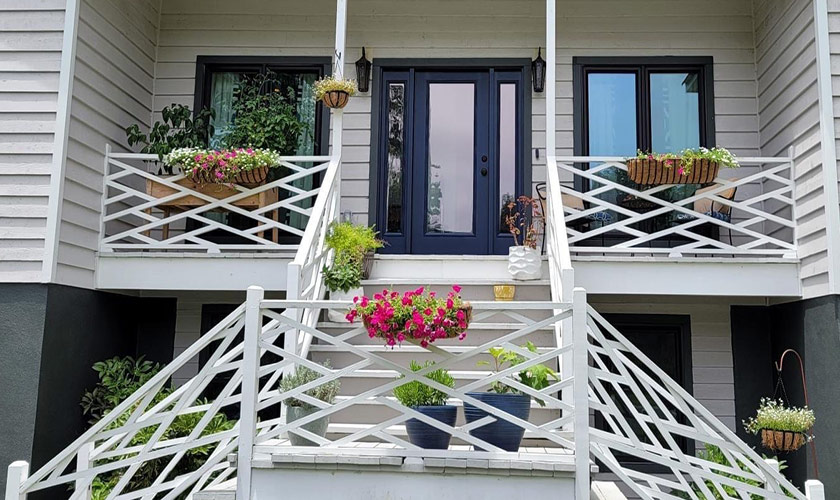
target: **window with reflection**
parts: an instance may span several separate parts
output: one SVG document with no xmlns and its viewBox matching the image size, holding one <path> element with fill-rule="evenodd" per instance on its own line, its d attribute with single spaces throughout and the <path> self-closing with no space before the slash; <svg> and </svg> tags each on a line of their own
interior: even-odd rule
<svg viewBox="0 0 840 500">
<path fill-rule="evenodd" d="M 661 153 L 678 153 L 685 149 L 714 145 L 712 63 L 710 58 L 576 58 L 574 71 L 576 98 L 582 100 L 576 106 L 575 127 L 579 132 L 575 138 L 575 150 L 577 155 L 631 157 L 639 150 Z M 600 192 L 597 197 L 634 212 L 654 210 L 657 206 L 616 189 Z M 654 196 L 673 201 L 691 197 L 700 185 L 678 185 L 658 192 Z M 596 174 L 613 182 L 637 189 L 645 188 L 631 182 L 624 171 L 616 168 L 606 168 Z M 673 223 L 674 213 L 667 213 L 647 221 L 648 227 L 638 227 L 647 234 L 664 229 Z M 587 191 L 605 186 L 594 180 L 577 187 Z M 614 222 L 626 217 L 610 209 L 604 216 Z M 587 168 L 594 168 L 598 164 L 589 164 Z M 599 244 L 588 240 L 585 244 Z"/>
<path fill-rule="evenodd" d="M 405 165 L 405 83 L 390 83 L 388 87 L 387 134 L 387 177 L 386 208 L 387 214 L 386 231 L 390 233 L 401 233 L 403 229 L 402 219 L 403 203 L 403 189 Z"/>
</svg>

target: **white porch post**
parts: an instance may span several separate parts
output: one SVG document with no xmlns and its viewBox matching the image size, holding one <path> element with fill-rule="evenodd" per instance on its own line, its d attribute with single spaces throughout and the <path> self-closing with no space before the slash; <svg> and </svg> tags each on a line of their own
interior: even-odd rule
<svg viewBox="0 0 840 500">
<path fill-rule="evenodd" d="M 816 480 L 807 480 L 805 483 L 805 489 L 806 497 L 810 500 L 826 500 L 824 485 L 820 481 Z"/>
<path fill-rule="evenodd" d="M 590 475 L 589 452 L 590 447 L 589 426 L 588 363 L 588 353 L 587 306 L 586 291 L 582 288 L 575 288 L 573 294 L 573 359 L 574 427 L 573 432 L 575 448 L 575 485 L 576 499 L 590 499 Z"/>
<path fill-rule="evenodd" d="M 26 500 L 26 495 L 20 493 L 21 486 L 25 482 L 29 475 L 29 464 L 24 461 L 16 461 L 8 466 L 5 493 L 5 500 Z"/>
<path fill-rule="evenodd" d="M 237 460 L 237 487 L 236 498 L 240 500 L 251 500 L 251 484 L 253 449 L 256 435 L 257 419 L 257 407 L 259 387 L 259 341 L 262 330 L 262 321 L 261 306 L 264 296 L 264 290 L 260 287 L 252 286 L 247 289 L 246 301 L 242 368 L 241 399 Z"/>
<path fill-rule="evenodd" d="M 335 43 L 333 69 L 333 76 L 336 78 L 344 78 L 346 43 L 347 19 L 347 0 L 337 0 L 335 39 Z M 333 157 L 340 157 L 343 144 L 343 109 L 332 109 L 332 153 Z M 340 203 L 341 199 L 340 189 L 341 185 L 341 173 L 340 167 L 336 184 L 336 195 L 339 211 L 341 213 Z"/>
<path fill-rule="evenodd" d="M 556 128 L 555 124 L 556 114 L 556 9 L 555 0 L 546 0 L 546 85 L 545 89 L 546 109 L 545 115 L 546 123 L 546 146 L 545 157 L 556 156 Z"/>
</svg>

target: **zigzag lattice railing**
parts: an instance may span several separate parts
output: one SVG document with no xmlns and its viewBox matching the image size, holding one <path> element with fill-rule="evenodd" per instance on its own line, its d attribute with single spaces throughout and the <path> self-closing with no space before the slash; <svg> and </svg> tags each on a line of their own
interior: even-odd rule
<svg viewBox="0 0 840 500">
<path fill-rule="evenodd" d="M 528 435 L 565 450 L 589 449 L 590 453 L 574 455 L 578 480 L 588 477 L 590 455 L 644 499 L 741 500 L 794 498 L 802 500 L 806 497 L 744 443 L 586 304 L 585 291 L 575 290 L 573 304 L 544 302 L 474 303 L 473 324 L 502 322 L 517 326 L 478 346 L 446 341 L 426 349 L 410 345 L 402 347 L 420 357 L 436 360 L 436 368 L 464 369 L 485 356 L 488 347 L 502 345 L 525 356 L 524 364 L 500 372 L 470 371 L 458 375 L 468 382 L 454 390 L 422 378 L 428 369 L 416 373 L 363 344 L 368 332 L 358 324 L 327 333 L 283 312 L 307 308 L 344 309 L 347 303 L 320 301 L 264 301 L 261 289 L 251 288 L 246 303 L 238 308 L 128 399 L 30 477 L 26 477 L 24 464 L 10 467 L 9 487 L 20 499 L 35 491 L 59 489 L 73 500 L 87 500 L 92 482 L 111 480 L 109 499 L 176 499 L 217 485 L 237 475 L 238 486 L 248 483 L 254 453 L 337 454 L 384 453 L 381 449 L 360 450 L 352 445 L 373 437 L 386 445 L 388 456 L 454 458 L 516 458 L 537 461 L 568 460 L 570 456 L 503 452 L 468 432 L 499 418 L 524 428 Z M 394 387 L 409 380 L 419 380 L 447 393 L 453 402 L 470 402 L 491 415 L 473 423 L 451 427 L 398 404 L 389 396 Z M 550 415 L 538 423 L 522 420 L 470 397 L 468 391 L 485 389 L 492 381 L 500 381 L 544 401 Z M 362 428 L 321 439 L 301 426 L 324 416 L 340 417 L 341 412 L 356 405 L 373 405 L 382 407 Z M 322 344 L 353 357 L 341 366 L 326 368 L 285 348 L 284 336 L 305 332 Z M 400 427 L 412 417 L 452 434 L 466 444 L 444 450 L 421 450 L 407 441 Z M 539 363 L 552 363 L 570 353 L 575 361 L 572 372 L 540 391 L 522 385 L 511 376 L 524 367 Z M 330 381 L 360 375 L 371 378 L 370 370 L 376 371 L 381 382 L 328 404 L 301 393 Z M 552 331 L 555 324 L 572 319 L 574 342 L 540 348 L 535 354 L 520 347 L 527 339 Z M 296 365 L 305 365 L 323 375 L 313 382 L 282 393 L 279 387 L 280 376 Z M 700 447 L 716 445 L 733 466 L 718 465 L 686 452 L 681 438 Z M 318 407 L 315 414 L 287 423 L 279 409 L 291 397 Z M 177 389 L 168 388 L 174 372 L 201 359 L 205 362 L 196 376 Z M 644 472 L 621 461 L 628 456 L 660 467 L 659 473 Z M 316 442 L 316 447 L 292 447 L 284 437 L 292 432 Z M 188 435 L 168 435 L 178 419 L 190 419 L 193 426 Z M 153 473 L 153 484 L 139 487 L 134 479 Z M 557 398 L 565 388 L 574 391 L 573 401 Z M 581 481 L 578 496 L 588 493 L 588 481 Z M 228 456 L 238 452 L 237 466 L 229 465 Z M 585 386 L 574 383 L 589 378 Z M 595 425 L 587 425 L 594 415 Z"/>
<path fill-rule="evenodd" d="M 313 204 L 320 191 L 320 179 L 330 164 L 330 156 L 285 157 L 275 172 L 280 172 L 280 178 L 252 188 L 223 185 L 192 185 L 183 175 L 161 176 L 155 174 L 157 156 L 131 153 L 112 153 L 109 147 L 106 152 L 106 173 L 104 180 L 101 251 L 192 251 L 218 253 L 224 251 L 295 251 L 311 216 Z M 219 218 L 220 213 L 234 214 L 247 223 L 232 225 Z"/>
<path fill-rule="evenodd" d="M 605 467 L 614 473 L 641 498 L 652 500 L 685 498 L 695 500 L 752 500 L 756 499 L 779 500 L 792 498 L 805 500 L 805 496 L 697 401 L 634 346 L 590 306 L 588 315 L 589 385 L 589 407 L 598 424 L 589 431 L 591 454 Z M 692 443 L 696 449 L 712 446 L 718 447 L 730 465 L 720 465 L 686 452 L 686 443 Z M 643 472 L 638 465 L 638 461 L 660 469 L 655 472 Z M 636 466 L 621 463 L 631 457 Z"/>
<path fill-rule="evenodd" d="M 743 158 L 739 169 L 721 173 L 713 185 L 693 194 L 670 199 L 675 185 L 641 186 L 618 180 L 627 173 L 626 160 L 614 157 L 566 157 L 556 159 L 561 179 L 566 226 L 571 253 L 578 255 L 601 255 L 642 254 L 684 256 L 796 257 L 793 162 L 788 158 Z"/>
</svg>

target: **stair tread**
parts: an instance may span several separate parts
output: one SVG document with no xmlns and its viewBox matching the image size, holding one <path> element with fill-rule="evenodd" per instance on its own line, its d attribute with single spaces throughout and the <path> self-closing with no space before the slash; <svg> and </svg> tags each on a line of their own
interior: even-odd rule
<svg viewBox="0 0 840 500">
<path fill-rule="evenodd" d="M 531 400 L 531 410 L 552 410 L 557 411 L 557 408 L 549 408 L 540 406 L 536 401 Z M 380 402 L 370 399 L 360 401 L 353 404 L 384 406 Z M 463 401 L 456 399 L 448 399 L 446 404 L 452 406 L 463 407 Z M 338 395 L 335 400 L 339 402 L 348 400 L 356 396 Z M 396 401 L 396 398 L 392 396 L 386 396 L 388 400 Z"/>
<path fill-rule="evenodd" d="M 398 353 L 402 352 L 411 353 L 431 353 L 428 350 L 419 346 L 409 345 L 403 345 L 396 350 L 386 345 L 372 344 L 362 344 L 353 346 L 368 352 L 393 352 Z M 310 347 L 310 352 L 350 352 L 347 348 L 328 344 L 312 344 Z M 438 346 L 442 349 L 451 353 L 462 353 L 474 348 L 477 346 Z M 548 352 L 556 348 L 550 347 L 537 346 L 538 352 Z"/>
<path fill-rule="evenodd" d="M 447 286 L 455 284 L 462 286 L 482 286 L 505 285 L 530 286 L 549 286 L 551 281 L 542 279 L 525 281 L 508 279 L 476 278 L 458 279 L 459 280 L 437 278 L 427 279 L 420 277 L 398 278 L 374 277 L 362 281 L 362 285 L 382 285 L 419 286 Z"/>
<path fill-rule="evenodd" d="M 474 330 L 505 330 L 514 331 L 517 329 L 525 328 L 527 325 L 520 323 L 485 323 L 478 322 L 469 325 L 467 331 Z M 351 324 L 347 322 L 339 322 L 326 321 L 317 323 L 317 328 L 348 328 L 354 326 L 361 326 L 361 323 L 357 323 Z M 553 326 L 547 326 L 536 330 L 537 331 L 552 331 L 554 330 Z"/>
</svg>

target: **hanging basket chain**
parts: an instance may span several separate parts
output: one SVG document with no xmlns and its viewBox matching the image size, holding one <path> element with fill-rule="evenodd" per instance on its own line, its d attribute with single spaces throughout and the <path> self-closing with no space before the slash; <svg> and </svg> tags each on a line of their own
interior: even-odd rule
<svg viewBox="0 0 840 500">
<path fill-rule="evenodd" d="M 778 394 L 780 387 L 785 399 L 785 404 L 790 405 L 782 378 L 784 361 L 786 356 L 791 353 L 796 357 L 799 363 L 800 373 L 802 383 L 805 405 L 810 409 L 806 379 L 804 369 L 804 364 L 801 356 L 795 349 L 787 349 L 782 354 L 778 362 L 775 363 L 778 381 L 776 387 L 776 394 Z M 819 480 L 819 473 L 818 462 L 815 447 L 815 442 L 813 438 L 813 428 L 808 432 L 812 458 L 814 469 L 815 479 Z"/>
</svg>

